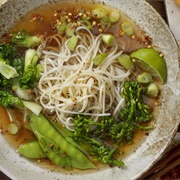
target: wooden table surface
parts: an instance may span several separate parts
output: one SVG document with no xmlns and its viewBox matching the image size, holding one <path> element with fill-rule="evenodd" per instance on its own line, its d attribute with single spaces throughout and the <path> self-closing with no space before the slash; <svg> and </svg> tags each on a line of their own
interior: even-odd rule
<svg viewBox="0 0 180 180">
<path fill-rule="evenodd" d="M 148 2 L 156 9 L 166 22 L 167 24 L 168 22 L 166 12 L 166 10 L 164 0 L 147 0 L 147 2 Z M 1 172 L 0 173 L 0 180 L 10 180 L 10 178 L 9 178 L 4 174 Z M 145 179 L 149 179 L 147 175 L 149 174 L 146 175 L 142 175 L 144 176 L 138 179 L 144 180 Z M 179 146 L 178 147 L 179 149 Z"/>
</svg>

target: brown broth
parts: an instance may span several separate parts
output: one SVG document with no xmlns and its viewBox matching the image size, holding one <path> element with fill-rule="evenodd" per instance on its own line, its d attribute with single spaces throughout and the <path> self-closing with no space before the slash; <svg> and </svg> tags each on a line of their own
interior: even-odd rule
<svg viewBox="0 0 180 180">
<path fill-rule="evenodd" d="M 83 5 L 77 2 L 73 4 L 73 3 L 70 4 L 65 2 L 63 4 L 55 3 L 51 3 L 47 5 L 39 7 L 29 12 L 24 16 L 21 17 L 20 20 L 15 23 L 9 31 L 9 33 L 14 31 L 17 32 L 25 29 L 32 33 L 47 36 L 54 34 L 53 22 L 56 18 L 54 15 L 55 11 L 59 12 L 58 11 L 67 9 L 68 12 L 78 11 L 83 8 L 90 10 L 96 7 L 105 6 L 101 4 L 87 3 Z M 20 124 L 21 128 L 17 135 L 10 135 L 7 130 L 7 127 L 10 122 L 6 111 L 4 108 L 0 107 L 1 116 L 0 121 L 0 128 L 2 133 L 10 144 L 16 149 L 22 144 L 28 141 L 34 140 L 35 138 L 33 134 L 28 130 L 24 128 L 23 115 L 22 113 L 15 109 L 14 112 L 15 115 Z M 118 27 L 123 19 L 130 19 L 121 12 L 121 18 L 118 23 L 112 26 L 108 31 L 109 33 L 113 33 L 117 39 L 117 40 L 120 45 L 122 41 L 123 42 L 128 43 L 128 47 L 125 51 L 130 52 L 140 48 L 151 44 L 151 42 L 148 38 L 144 36 L 144 32 L 139 29 L 132 21 L 132 23 L 135 29 L 135 40 L 130 37 L 120 36 L 119 29 Z M 139 143 L 143 140 L 145 133 L 144 131 L 138 131 L 135 135 L 133 142 L 134 143 L 120 147 L 120 150 L 125 152 L 125 155 L 129 154 L 137 148 Z M 68 172 L 54 165 L 47 159 L 37 160 L 37 164 L 41 166 L 49 169 L 49 168 L 53 171 L 59 170 L 63 173 L 67 173 Z M 97 163 L 98 169 L 108 167 Z M 109 7 L 106 7 L 109 12 L 113 9 Z M 94 31 L 94 34 L 98 34 L 98 31 Z M 79 170 L 74 171 L 75 172 L 84 172 Z"/>
<path fill-rule="evenodd" d="M 14 115 L 15 115 L 15 118 L 18 123 L 20 127 L 20 129 L 16 135 L 11 135 L 8 131 L 8 125 L 11 123 L 8 116 L 7 112 L 4 108 L 0 106 L 1 117 L 0 120 L 1 134 L 3 134 L 7 139 L 12 146 L 16 149 L 22 144 L 27 143 L 25 142 L 31 141 L 35 139 L 35 136 L 30 131 L 25 128 L 24 129 L 25 123 L 23 121 L 23 115 L 20 111 L 16 110 L 12 110 Z"/>
<path fill-rule="evenodd" d="M 76 13 L 83 9 L 88 9 L 86 10 L 90 11 L 95 8 L 100 7 L 107 8 L 105 9 L 109 12 L 113 10 L 113 8 L 109 7 L 106 6 L 102 4 L 86 3 L 82 5 L 82 3 L 76 2 L 70 4 L 67 2 L 63 2 L 63 4 L 59 3 L 50 3 L 50 4 L 39 7 L 29 12 L 25 15 L 20 18 L 20 20 L 15 23 L 9 31 L 10 32 L 18 32 L 22 30 L 26 30 L 29 32 L 36 34 L 48 36 L 53 34 L 56 33 L 56 32 L 54 28 L 54 24 L 58 18 L 59 13 L 66 12 L 65 16 L 66 15 L 70 12 L 75 12 Z M 150 38 L 145 36 L 143 31 L 127 16 L 123 13 L 121 12 L 120 20 L 116 23 L 111 25 L 111 28 L 106 32 L 114 34 L 119 45 L 119 47 L 122 46 L 122 42 L 126 44 L 126 48 L 125 51 L 127 52 L 131 52 L 143 47 L 146 47 L 151 44 L 151 40 Z M 123 20 L 127 20 L 130 21 L 134 29 L 135 39 L 132 38 L 125 35 L 120 35 L 119 28 L 120 25 Z M 98 29 L 96 29 L 92 32 L 96 35 L 99 34 Z"/>
</svg>

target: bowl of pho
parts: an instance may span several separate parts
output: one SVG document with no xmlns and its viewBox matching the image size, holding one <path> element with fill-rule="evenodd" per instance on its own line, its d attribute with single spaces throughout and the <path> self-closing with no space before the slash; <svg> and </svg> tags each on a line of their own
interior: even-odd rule
<svg viewBox="0 0 180 180">
<path fill-rule="evenodd" d="M 119 0 L 92 1 L 88 0 L 59 0 L 55 1 L 43 0 L 21 0 L 4 0 L 0 6 L 0 16 L 2 17 L 0 27 L 0 129 L 1 133 L 0 162 L 1 171 L 13 179 L 29 178 L 34 179 L 78 179 L 95 180 L 100 178 L 107 179 L 136 179 L 149 170 L 152 166 L 162 155 L 175 136 L 179 123 L 180 115 L 179 111 L 180 105 L 180 76 L 178 54 L 178 47 L 167 25 L 157 12 L 144 0 L 125 1 Z"/>
</svg>

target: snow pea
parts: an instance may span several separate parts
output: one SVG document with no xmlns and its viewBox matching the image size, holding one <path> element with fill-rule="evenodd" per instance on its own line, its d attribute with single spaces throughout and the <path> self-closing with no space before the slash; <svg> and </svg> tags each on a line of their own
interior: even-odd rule
<svg viewBox="0 0 180 180">
<path fill-rule="evenodd" d="M 39 143 L 41 147 L 44 151 L 44 152 L 51 161 L 57 165 L 61 167 L 64 167 L 65 166 L 67 170 L 70 170 L 71 166 L 71 164 L 70 160 L 64 151 L 55 144 L 52 141 L 45 137 L 41 134 L 39 132 L 35 131 L 35 133 L 39 141 Z"/>
<path fill-rule="evenodd" d="M 52 141 L 52 143 L 57 145 L 59 148 L 63 150 L 70 159 L 73 168 L 74 167 L 79 169 L 83 169 L 96 168 L 86 156 L 79 150 L 74 146 L 66 141 L 61 134 L 59 134 L 46 118 L 41 114 L 38 116 L 34 114 L 33 114 L 30 119 L 32 120 L 30 121 L 33 132 L 37 134 L 37 132 L 51 141 Z"/>
<path fill-rule="evenodd" d="M 28 158 L 41 158 L 46 157 L 45 153 L 43 151 L 40 146 L 38 141 L 31 141 L 33 142 L 29 142 L 21 145 L 17 150 L 17 152 Z"/>
<path fill-rule="evenodd" d="M 73 140 L 74 139 L 70 137 L 70 134 L 73 132 L 71 132 L 64 127 L 58 123 L 53 121 L 52 123 L 52 121 L 50 122 L 53 127 L 55 128 L 57 132 L 61 134 L 66 141 L 71 144 L 75 147 L 77 148 L 86 155 L 89 155 L 90 153 L 89 151 L 91 147 L 89 143 L 85 142 L 78 142 L 78 143 Z"/>
<path fill-rule="evenodd" d="M 77 148 L 78 148 L 79 145 L 70 137 L 69 138 L 69 133 L 70 133 L 66 128 L 56 122 L 50 122 L 51 124 L 56 130 L 67 142 L 71 144 Z"/>
</svg>

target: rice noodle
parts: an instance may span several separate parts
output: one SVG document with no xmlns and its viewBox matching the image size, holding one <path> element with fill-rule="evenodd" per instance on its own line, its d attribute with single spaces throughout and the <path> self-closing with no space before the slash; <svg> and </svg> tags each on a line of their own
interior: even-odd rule
<svg viewBox="0 0 180 180">
<path fill-rule="evenodd" d="M 41 63 L 44 67 L 44 72 L 43 72 L 36 89 L 37 97 L 36 101 L 39 101 L 43 108 L 46 115 L 51 115 L 64 125 L 69 129 L 73 129 L 73 115 L 78 114 L 87 115 L 91 116 L 94 121 L 97 121 L 99 116 L 108 116 L 112 114 L 116 119 L 123 103 L 123 100 L 120 93 L 123 82 L 129 77 L 130 73 L 129 71 L 125 72 L 117 61 L 118 56 L 122 54 L 123 51 L 118 51 L 117 44 L 115 44 L 112 48 L 108 48 L 102 43 L 101 36 L 103 35 L 95 36 L 85 27 L 78 27 L 76 30 L 76 34 L 78 39 L 78 43 L 74 51 L 72 53 L 67 46 L 68 40 L 58 35 L 54 35 L 48 38 L 46 42 L 45 47 L 42 51 L 42 58 Z M 106 53 L 107 57 L 101 65 L 97 66 L 94 65 L 92 59 L 100 53 Z M 51 46 L 52 41 L 57 43 L 58 47 Z"/>
</svg>

